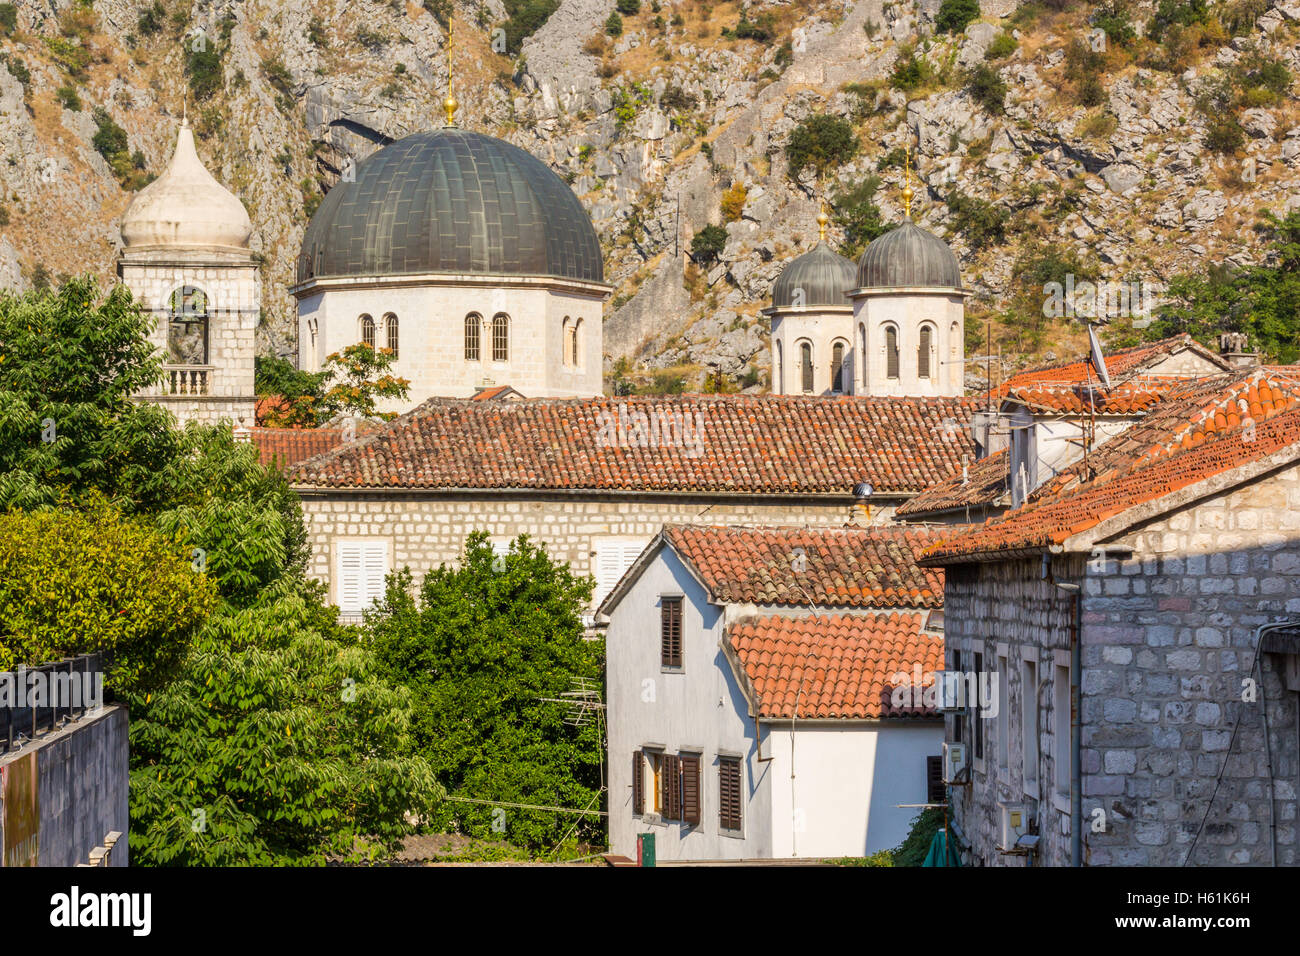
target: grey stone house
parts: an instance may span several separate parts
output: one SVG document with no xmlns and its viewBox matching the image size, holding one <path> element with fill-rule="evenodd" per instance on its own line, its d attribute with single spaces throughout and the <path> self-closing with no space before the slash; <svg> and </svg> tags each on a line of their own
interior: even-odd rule
<svg viewBox="0 0 1300 956">
<path fill-rule="evenodd" d="M 1217 376 L 1171 388 L 1143 419 L 1030 492 L 1025 504 L 946 539 L 919 560 L 946 569 L 946 670 L 996 674 L 991 703 L 948 701 L 947 740 L 965 744 L 965 770 L 949 771 L 952 821 L 969 862 L 986 865 L 1295 865 L 1300 689 L 1300 368 L 1271 367 Z"/>
</svg>

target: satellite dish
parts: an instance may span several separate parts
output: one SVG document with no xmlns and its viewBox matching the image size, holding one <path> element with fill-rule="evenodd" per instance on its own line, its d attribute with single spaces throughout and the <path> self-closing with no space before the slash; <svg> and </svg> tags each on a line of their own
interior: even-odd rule
<svg viewBox="0 0 1300 956">
<path fill-rule="evenodd" d="M 1104 387 L 1109 389 L 1111 385 L 1100 343 L 1097 337 L 1095 327 L 1090 323 L 1088 328 L 1090 347 L 1090 361 Z"/>
</svg>

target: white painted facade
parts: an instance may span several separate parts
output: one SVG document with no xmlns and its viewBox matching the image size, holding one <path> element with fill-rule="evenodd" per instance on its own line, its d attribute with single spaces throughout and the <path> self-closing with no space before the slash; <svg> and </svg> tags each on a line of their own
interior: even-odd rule
<svg viewBox="0 0 1300 956">
<path fill-rule="evenodd" d="M 805 394 L 828 395 L 854 393 L 854 359 L 851 335 L 852 308 L 847 307 L 819 306 L 764 310 L 771 316 L 772 360 L 773 364 L 771 390 L 773 394 Z"/>
<path fill-rule="evenodd" d="M 526 397 L 590 397 L 602 394 L 602 314 L 609 287 L 599 283 L 538 277 L 429 274 L 404 276 L 309 279 L 292 290 L 299 301 L 299 368 L 318 372 L 329 355 L 364 340 L 365 319 L 373 321 L 375 347 L 398 346 L 392 374 L 410 380 L 409 400 L 382 407 L 382 411 L 404 411 L 432 397 L 470 397 L 480 388 L 508 384 Z M 477 358 L 467 356 L 467 329 L 467 319 L 478 327 Z M 506 318 L 507 335 L 504 350 L 494 336 L 494 320 L 500 315 Z M 395 342 L 389 335 L 395 319 L 397 331 Z"/>
<path fill-rule="evenodd" d="M 637 833 L 656 833 L 656 853 L 659 860 L 695 860 L 859 856 L 901 844 L 917 811 L 896 806 L 926 802 L 926 757 L 941 752 L 943 722 L 812 721 L 795 724 L 752 720 L 750 705 L 721 646 L 727 622 L 749 613 L 776 613 L 775 609 L 714 605 L 704 587 L 670 548 L 661 547 L 612 610 L 606 638 L 609 763 L 609 835 L 612 852 L 635 858 Z M 643 751 L 701 756 L 701 819 L 696 826 L 661 818 L 632 806 L 634 753 Z M 737 834 L 721 830 L 719 819 L 719 757 L 740 757 L 742 772 L 742 828 Z M 660 664 L 660 600 L 673 596 L 683 597 L 683 668 L 667 672 Z"/>
</svg>

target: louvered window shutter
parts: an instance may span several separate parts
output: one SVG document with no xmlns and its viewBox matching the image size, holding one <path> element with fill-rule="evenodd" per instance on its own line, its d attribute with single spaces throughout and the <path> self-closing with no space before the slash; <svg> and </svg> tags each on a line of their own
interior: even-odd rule
<svg viewBox="0 0 1300 956">
<path fill-rule="evenodd" d="M 387 550 L 384 542 L 367 542 L 364 549 L 364 564 L 365 592 L 362 596 L 362 608 L 369 608 L 374 602 L 383 599 L 387 569 Z"/>
<path fill-rule="evenodd" d="M 633 815 L 639 815 L 643 813 L 644 807 L 644 783 L 643 770 L 644 760 L 642 751 L 638 750 L 633 752 L 632 775 L 632 797 Z"/>
<path fill-rule="evenodd" d="M 665 755 L 662 782 L 664 793 L 662 804 L 663 818 L 670 820 L 681 820 L 681 794 L 680 765 L 679 758 L 675 755 Z"/>
<path fill-rule="evenodd" d="M 945 803 L 946 798 L 945 787 L 942 777 L 942 756 L 927 756 L 926 761 L 927 783 L 927 802 L 933 804 Z"/>
<path fill-rule="evenodd" d="M 666 667 L 682 667 L 682 598 L 662 598 L 661 603 L 661 664 Z"/>
<path fill-rule="evenodd" d="M 700 756 L 685 756 L 681 758 L 682 800 L 682 818 L 684 822 L 691 824 L 699 824 L 701 816 L 700 783 Z"/>
<path fill-rule="evenodd" d="M 741 830 L 741 788 L 740 761 L 734 758 L 719 758 L 719 820 L 721 828 L 727 830 Z"/>
<path fill-rule="evenodd" d="M 338 603 L 341 611 L 350 614 L 360 611 L 363 580 L 363 572 L 362 549 L 359 543 L 346 543 L 339 546 L 339 570 Z"/>
</svg>

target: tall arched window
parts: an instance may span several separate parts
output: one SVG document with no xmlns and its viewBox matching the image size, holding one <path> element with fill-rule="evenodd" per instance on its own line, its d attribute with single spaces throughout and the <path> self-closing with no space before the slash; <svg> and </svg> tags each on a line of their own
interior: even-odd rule
<svg viewBox="0 0 1300 956">
<path fill-rule="evenodd" d="M 898 336 L 897 328 L 888 325 L 885 330 L 886 375 L 887 379 L 898 379 L 900 362 Z"/>
<path fill-rule="evenodd" d="M 397 359 L 399 355 L 399 321 L 395 314 L 389 312 L 385 317 L 386 343 L 388 349 L 392 354 L 392 359 Z"/>
<path fill-rule="evenodd" d="M 570 358 L 571 365 L 575 368 L 581 368 L 580 360 L 582 319 L 580 317 L 574 325 L 573 329 L 572 346 Z"/>
<path fill-rule="evenodd" d="M 844 385 L 843 381 L 846 346 L 843 341 L 836 341 L 833 346 L 832 352 L 831 375 L 831 391 L 840 392 L 844 391 Z"/>
<path fill-rule="evenodd" d="M 917 366 L 918 378 L 927 379 L 931 377 L 931 358 L 932 328 L 927 325 L 920 328 L 918 347 Z"/>
<path fill-rule="evenodd" d="M 564 365 L 569 366 L 574 365 L 573 356 L 575 348 L 574 342 L 575 330 L 571 322 L 570 317 L 565 316 L 563 321 L 562 354 L 562 361 Z"/>
<path fill-rule="evenodd" d="M 950 325 L 949 342 L 950 381 L 959 388 L 964 379 L 964 364 L 960 361 L 963 344 L 959 325 L 956 321 Z"/>
<path fill-rule="evenodd" d="M 464 319 L 464 352 L 466 361 L 479 361 L 481 352 L 480 347 L 480 339 L 482 323 L 482 317 L 476 313 L 470 313 Z"/>
<path fill-rule="evenodd" d="M 505 362 L 509 360 L 509 317 L 503 313 L 499 313 L 492 319 L 492 361 L 497 362 Z"/>
<path fill-rule="evenodd" d="M 784 394 L 783 346 L 781 341 L 777 340 L 775 344 L 775 372 L 771 390 L 776 394 Z"/>
<path fill-rule="evenodd" d="M 854 364 L 859 367 L 855 370 L 859 388 L 859 394 L 866 391 L 866 374 L 867 338 L 865 324 L 860 322 L 858 332 L 857 360 Z"/>
<path fill-rule="evenodd" d="M 360 317 L 361 335 L 362 342 L 372 348 L 375 348 L 376 334 L 375 323 L 372 317 L 368 314 L 364 314 Z"/>
<path fill-rule="evenodd" d="M 811 343 L 805 342 L 800 345 L 801 385 L 803 392 L 812 392 L 814 388 L 814 376 Z"/>
</svg>

